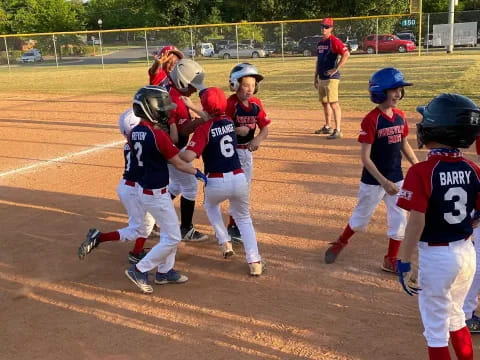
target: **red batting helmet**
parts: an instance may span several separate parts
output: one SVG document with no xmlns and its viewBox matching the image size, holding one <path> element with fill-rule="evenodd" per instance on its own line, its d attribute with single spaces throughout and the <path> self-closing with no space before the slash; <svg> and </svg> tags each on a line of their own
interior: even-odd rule
<svg viewBox="0 0 480 360">
<path fill-rule="evenodd" d="M 169 45 L 164 47 L 160 50 L 159 55 L 160 57 L 165 56 L 163 55 L 167 56 L 171 53 L 173 53 L 179 57 L 179 59 L 182 59 L 184 56 L 182 52 L 176 47 L 172 45 Z"/>
</svg>

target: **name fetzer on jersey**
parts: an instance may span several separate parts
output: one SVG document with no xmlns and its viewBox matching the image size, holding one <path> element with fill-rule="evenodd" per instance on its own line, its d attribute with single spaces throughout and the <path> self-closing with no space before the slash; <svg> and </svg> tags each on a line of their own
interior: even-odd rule
<svg viewBox="0 0 480 360">
<path fill-rule="evenodd" d="M 448 172 L 439 172 L 440 180 L 440 185 L 444 186 L 445 185 L 455 185 L 470 184 L 470 175 L 472 171 L 452 171 Z"/>
<path fill-rule="evenodd" d="M 216 128 L 211 128 L 210 131 L 212 137 L 220 136 L 226 134 L 228 134 L 234 132 L 234 127 L 233 123 L 220 127 Z"/>
<path fill-rule="evenodd" d="M 136 141 L 141 141 L 145 140 L 147 133 L 145 132 L 132 132 L 131 135 L 132 141 L 138 140 Z"/>
</svg>

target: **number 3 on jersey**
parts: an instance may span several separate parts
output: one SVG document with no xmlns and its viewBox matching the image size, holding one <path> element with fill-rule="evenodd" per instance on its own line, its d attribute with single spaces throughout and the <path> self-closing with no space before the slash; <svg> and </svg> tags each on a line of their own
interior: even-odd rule
<svg viewBox="0 0 480 360">
<path fill-rule="evenodd" d="M 221 138 L 220 143 L 219 141 L 220 145 L 221 152 L 224 157 L 229 158 L 233 156 L 234 154 L 233 140 L 231 136 L 230 135 L 226 135 Z"/>
<path fill-rule="evenodd" d="M 445 193 L 444 198 L 445 201 L 453 201 L 454 197 L 457 197 L 458 200 L 454 201 L 454 209 L 458 214 L 454 216 L 454 212 L 444 213 L 444 219 L 450 224 L 459 224 L 464 220 L 467 215 L 467 209 L 466 207 L 468 199 L 467 196 L 467 192 L 463 188 L 459 187 L 452 187 Z"/>
</svg>

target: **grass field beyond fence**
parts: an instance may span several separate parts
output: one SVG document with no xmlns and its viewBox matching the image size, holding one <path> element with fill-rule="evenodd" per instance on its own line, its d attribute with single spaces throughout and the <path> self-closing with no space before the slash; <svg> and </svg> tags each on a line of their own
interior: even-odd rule
<svg viewBox="0 0 480 360">
<path fill-rule="evenodd" d="M 413 87 L 406 89 L 406 97 L 401 104 L 401 108 L 407 111 L 414 111 L 417 105 L 425 103 L 435 95 L 442 92 L 457 92 L 468 96 L 480 104 L 480 94 L 478 89 L 480 81 L 480 56 L 467 52 L 450 55 L 439 53 L 420 57 L 412 54 L 371 56 L 367 55 L 352 55 L 342 72 L 342 79 L 340 87 L 342 109 L 346 111 L 368 111 L 372 106 L 368 97 L 368 80 L 373 72 L 383 67 L 393 66 L 404 72 L 407 80 L 414 83 Z M 1 93 L 5 96 L 35 96 L 35 94 L 70 95 L 86 95 L 105 94 L 118 95 L 127 102 L 137 89 L 148 81 L 146 64 L 133 63 L 124 65 L 105 65 L 104 69 L 100 66 L 65 66 L 58 68 L 51 66 L 26 66 L 15 68 L 10 71 L 5 67 L 0 73 Z M 299 58 L 276 58 L 256 59 L 252 61 L 265 76 L 265 80 L 261 84 L 259 96 L 268 107 L 283 108 L 318 109 L 319 105 L 313 83 L 315 57 Z M 216 60 L 197 58 L 206 71 L 206 86 L 218 86 L 228 91 L 228 75 L 236 61 Z"/>
</svg>

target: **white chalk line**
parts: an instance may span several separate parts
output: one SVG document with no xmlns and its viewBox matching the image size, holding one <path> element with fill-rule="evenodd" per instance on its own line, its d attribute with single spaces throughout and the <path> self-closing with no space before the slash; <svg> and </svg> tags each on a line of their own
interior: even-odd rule
<svg viewBox="0 0 480 360">
<path fill-rule="evenodd" d="M 94 152 L 117 146 L 126 142 L 123 140 L 101 145 L 97 145 L 92 148 L 78 152 L 74 153 L 67 154 L 67 155 L 52 159 L 40 162 L 35 163 L 24 167 L 0 173 L 0 177 L 4 177 L 10 175 L 16 174 L 39 168 L 40 167 L 47 166 L 53 163 L 64 161 L 64 160 L 84 155 Z"/>
</svg>

